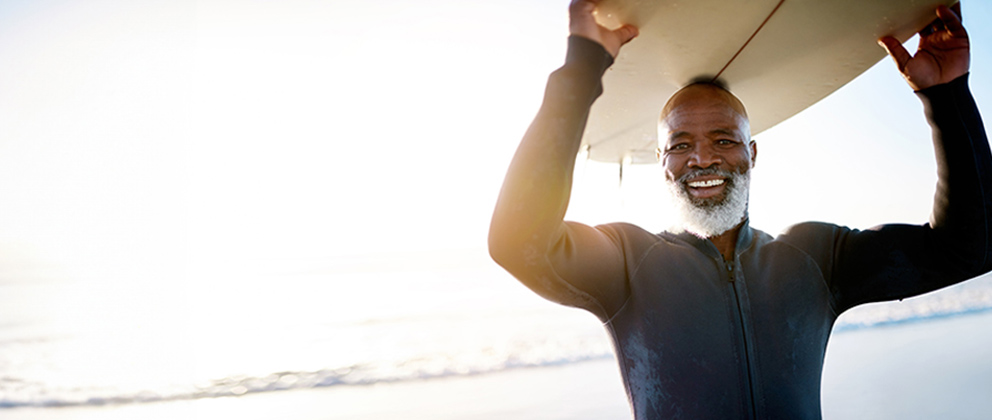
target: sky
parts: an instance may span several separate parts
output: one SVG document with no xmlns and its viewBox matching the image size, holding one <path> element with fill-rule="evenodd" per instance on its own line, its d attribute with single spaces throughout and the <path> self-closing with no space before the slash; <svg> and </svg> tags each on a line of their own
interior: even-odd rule
<svg viewBox="0 0 992 420">
<path fill-rule="evenodd" d="M 0 281 L 10 281 L 19 268 L 57 266 L 80 270 L 153 270 L 177 274 L 244 270 L 261 265 L 354 264 L 364 256 L 387 256 L 407 264 L 484 263 L 489 218 L 510 158 L 540 103 L 548 74 L 562 64 L 567 33 L 566 1 L 279 1 L 13 1 L 0 2 L 0 239 Z M 888 222 L 925 223 L 935 180 L 932 150 L 921 107 L 888 58 L 833 95 L 795 117 L 757 136 L 759 154 L 752 184 L 751 225 L 774 234 L 796 221 L 821 220 L 862 228 Z M 620 187 L 616 165 L 580 161 L 569 218 L 593 224 L 624 220 L 658 231 L 669 224 L 659 165 L 631 167 Z M 992 31 L 992 6 L 974 1 L 964 4 L 964 21 L 972 36 L 972 87 L 980 107 L 992 102 Z"/>
</svg>

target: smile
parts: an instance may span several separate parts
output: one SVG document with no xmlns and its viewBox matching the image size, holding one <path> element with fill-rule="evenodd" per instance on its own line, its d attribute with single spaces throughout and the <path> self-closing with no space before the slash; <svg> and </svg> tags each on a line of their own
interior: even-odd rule
<svg viewBox="0 0 992 420">
<path fill-rule="evenodd" d="M 725 183 L 725 179 L 712 179 L 710 180 L 696 181 L 692 181 L 687 183 L 688 186 L 694 188 L 701 188 L 712 187 L 721 185 Z"/>
</svg>

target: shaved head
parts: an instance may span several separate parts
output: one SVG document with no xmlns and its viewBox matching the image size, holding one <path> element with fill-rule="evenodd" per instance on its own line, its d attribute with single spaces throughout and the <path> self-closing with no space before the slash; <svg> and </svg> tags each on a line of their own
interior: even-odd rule
<svg viewBox="0 0 992 420">
<path fill-rule="evenodd" d="M 747 136 L 750 137 L 749 123 L 747 113 L 743 103 L 724 86 L 716 82 L 702 81 L 704 82 L 694 82 L 684 87 L 673 94 L 666 103 L 661 112 L 660 119 L 661 124 L 665 124 L 670 113 L 681 106 L 702 102 L 710 102 L 717 101 L 725 104 L 743 119 L 745 123 L 748 123 Z"/>
</svg>

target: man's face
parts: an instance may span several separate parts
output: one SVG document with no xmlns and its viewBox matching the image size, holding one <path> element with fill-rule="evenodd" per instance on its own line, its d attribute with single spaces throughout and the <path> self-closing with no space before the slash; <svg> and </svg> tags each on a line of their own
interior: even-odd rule
<svg viewBox="0 0 992 420">
<path fill-rule="evenodd" d="M 666 178 L 676 198 L 676 205 L 679 199 L 696 208 L 687 210 L 697 213 L 694 217 L 720 218 L 715 232 L 711 229 L 696 233 L 712 236 L 732 227 L 742 220 L 746 212 L 749 171 L 754 163 L 756 148 L 749 138 L 749 126 L 742 105 L 728 93 L 718 88 L 705 85 L 690 87 L 679 92 L 666 105 L 659 133 L 665 143 L 660 150 Z M 738 202 L 731 206 L 729 202 L 732 197 Z M 686 209 L 679 209 L 685 214 Z"/>
</svg>

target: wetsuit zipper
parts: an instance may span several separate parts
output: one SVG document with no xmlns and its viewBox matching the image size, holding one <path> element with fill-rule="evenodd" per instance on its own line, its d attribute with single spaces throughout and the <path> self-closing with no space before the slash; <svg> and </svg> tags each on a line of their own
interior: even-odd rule
<svg viewBox="0 0 992 420">
<path fill-rule="evenodd" d="M 733 291 L 738 315 L 740 322 L 740 330 L 744 352 L 744 356 L 745 370 L 747 378 L 747 388 L 745 391 L 746 396 L 745 399 L 750 402 L 750 419 L 756 419 L 756 404 L 754 398 L 754 387 L 751 369 L 751 358 L 748 343 L 747 329 L 745 325 L 746 319 L 741 303 L 735 277 L 734 261 L 724 261 L 726 266 L 729 284 Z"/>
</svg>

